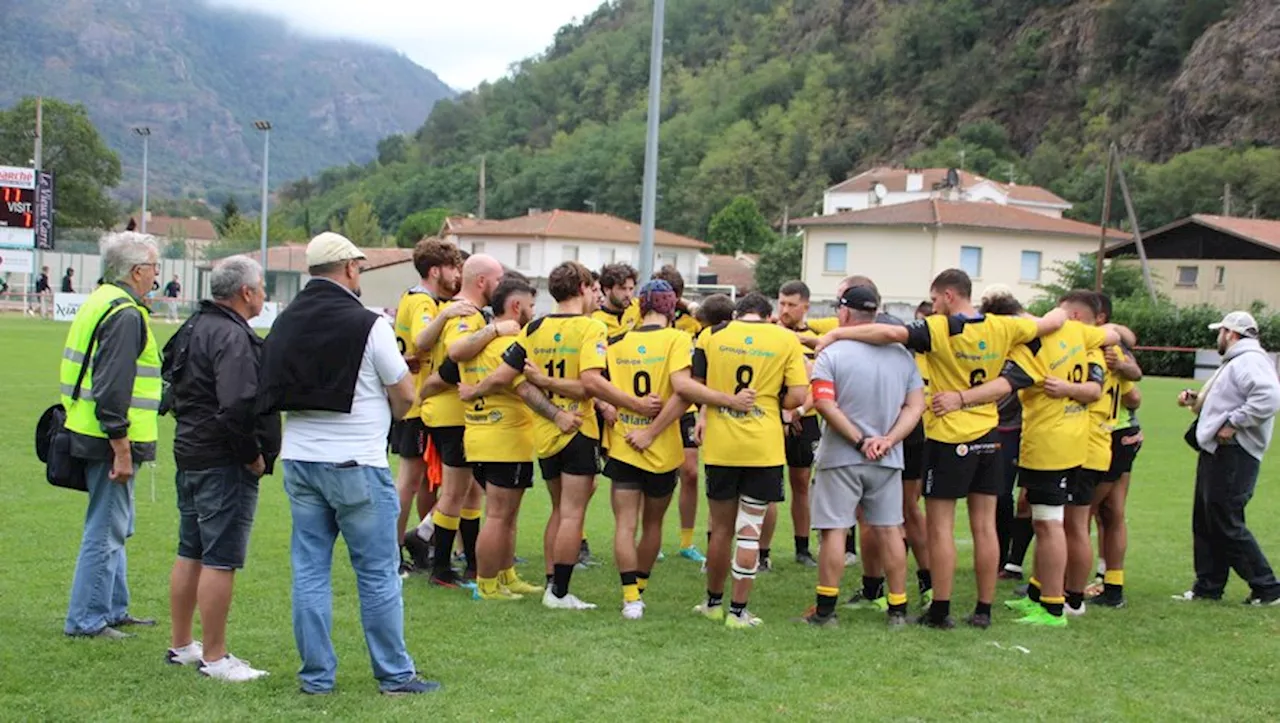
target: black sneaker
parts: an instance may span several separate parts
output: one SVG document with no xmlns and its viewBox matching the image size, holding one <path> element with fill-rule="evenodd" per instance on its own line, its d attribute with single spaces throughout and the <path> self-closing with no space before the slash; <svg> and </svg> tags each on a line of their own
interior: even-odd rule
<svg viewBox="0 0 1280 723">
<path fill-rule="evenodd" d="M 430 570 L 432 566 L 432 545 L 427 541 L 422 539 L 415 530 L 409 530 L 403 538 L 403 547 L 408 552 L 413 565 L 419 570 Z"/>
<path fill-rule="evenodd" d="M 757 572 L 761 573 L 773 572 L 772 558 L 770 557 L 759 557 Z"/>
<path fill-rule="evenodd" d="M 812 568 L 818 567 L 818 563 L 810 551 L 797 552 L 795 556 L 795 562 L 805 567 Z"/>
<path fill-rule="evenodd" d="M 1126 600 L 1122 593 L 1110 593 L 1105 591 L 1091 600 L 1091 602 L 1097 605 L 1118 609 L 1126 607 Z"/>
<path fill-rule="evenodd" d="M 811 608 L 798 620 L 814 627 L 838 627 L 838 621 L 834 612 L 826 615 L 820 614 L 815 608 Z"/>
<path fill-rule="evenodd" d="M 927 613 L 920 616 L 915 620 L 916 624 L 924 627 L 942 630 L 950 630 L 956 628 L 956 623 L 953 617 L 949 615 L 945 617 L 942 621 L 934 621 L 930 615 Z"/>
<path fill-rule="evenodd" d="M 891 610 L 887 612 L 886 623 L 889 628 L 899 628 L 904 627 L 909 623 L 906 611 L 899 611 Z"/>
<path fill-rule="evenodd" d="M 1247 606 L 1280 606 L 1280 591 L 1276 591 L 1265 595 L 1252 594 L 1242 602 Z"/>
<path fill-rule="evenodd" d="M 465 586 L 465 580 L 451 568 L 432 573 L 429 579 L 429 585 L 436 587 L 440 587 L 454 589 L 458 589 Z"/>
<path fill-rule="evenodd" d="M 990 614 L 984 613 L 973 613 L 965 618 L 965 623 L 971 627 L 984 630 L 990 628 L 992 623 Z"/>
<path fill-rule="evenodd" d="M 436 692 L 440 690 L 442 686 L 439 682 L 423 680 L 415 677 L 404 683 L 393 688 L 381 690 L 381 694 L 389 696 L 398 696 L 424 694 Z"/>
</svg>

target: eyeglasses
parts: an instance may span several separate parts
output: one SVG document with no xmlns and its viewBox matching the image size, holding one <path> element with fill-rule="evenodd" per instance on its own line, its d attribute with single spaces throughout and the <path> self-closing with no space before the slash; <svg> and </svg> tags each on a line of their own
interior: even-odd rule
<svg viewBox="0 0 1280 723">
<path fill-rule="evenodd" d="M 156 273 L 160 273 L 161 264 L 158 262 L 138 264 L 133 268 L 142 268 L 149 267 L 153 269 Z"/>
</svg>

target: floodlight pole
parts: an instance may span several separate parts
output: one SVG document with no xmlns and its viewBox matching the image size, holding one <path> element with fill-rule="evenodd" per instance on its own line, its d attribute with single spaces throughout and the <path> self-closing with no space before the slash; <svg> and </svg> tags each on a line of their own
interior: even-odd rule
<svg viewBox="0 0 1280 723">
<path fill-rule="evenodd" d="M 136 127 L 132 130 L 143 139 L 143 159 L 142 198 L 140 227 L 143 234 L 147 233 L 148 211 L 149 137 L 151 134 L 149 127 Z"/>
<path fill-rule="evenodd" d="M 268 220 L 268 203 L 269 155 L 269 142 L 272 126 L 270 122 L 265 120 L 258 120 L 254 122 L 255 128 L 263 133 L 264 139 L 260 225 L 261 229 L 261 264 L 263 271 L 264 286 L 266 281 L 267 261 Z"/>
<path fill-rule="evenodd" d="M 1103 289 L 1103 266 L 1106 254 L 1107 236 L 1107 226 L 1110 220 L 1111 213 L 1112 185 L 1114 175 L 1113 164 L 1114 156 L 1109 148 L 1106 166 L 1106 173 L 1102 217 L 1100 223 L 1101 230 L 1100 234 L 1099 249 L 1095 263 L 1095 291 L 1101 293 Z"/>
<path fill-rule="evenodd" d="M 665 6 L 665 0 L 654 0 L 646 139 L 643 186 L 639 271 L 641 280 L 647 280 L 652 273 L 654 262 L 654 236 L 655 232 L 659 133 Z"/>
</svg>

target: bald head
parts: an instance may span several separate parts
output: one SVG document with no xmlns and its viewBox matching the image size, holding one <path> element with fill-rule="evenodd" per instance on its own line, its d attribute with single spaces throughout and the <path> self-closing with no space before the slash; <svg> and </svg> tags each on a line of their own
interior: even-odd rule
<svg viewBox="0 0 1280 723">
<path fill-rule="evenodd" d="M 504 269 L 501 263 L 491 256 L 484 254 L 473 254 L 464 262 L 462 270 L 462 295 L 474 304 L 481 306 L 487 305 L 494 290 L 504 274 Z"/>
</svg>

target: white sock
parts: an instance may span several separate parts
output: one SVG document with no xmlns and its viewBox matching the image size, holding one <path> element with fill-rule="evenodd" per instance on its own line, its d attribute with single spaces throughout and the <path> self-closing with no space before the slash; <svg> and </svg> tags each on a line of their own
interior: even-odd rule
<svg viewBox="0 0 1280 723">
<path fill-rule="evenodd" d="M 1101 576 L 1105 575 L 1106 569 L 1106 565 L 1105 560 L 1100 559 L 1097 565 L 1097 575 Z"/>
<path fill-rule="evenodd" d="M 419 538 L 430 543 L 434 530 L 434 524 L 429 516 L 414 529 Z"/>
</svg>

